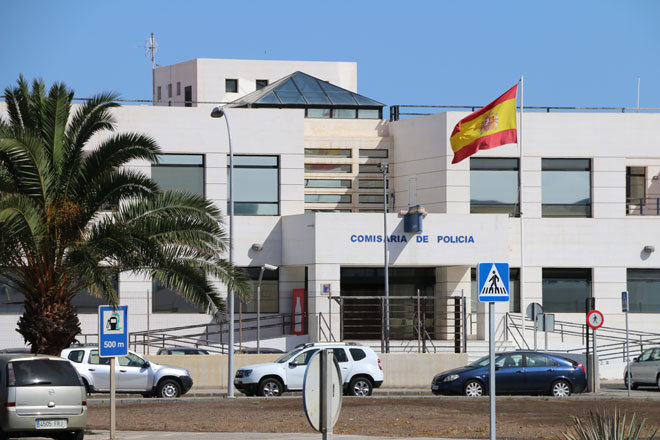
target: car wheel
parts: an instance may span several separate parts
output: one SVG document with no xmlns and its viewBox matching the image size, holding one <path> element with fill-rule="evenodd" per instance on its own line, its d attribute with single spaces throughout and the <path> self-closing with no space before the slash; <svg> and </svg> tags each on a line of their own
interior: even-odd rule
<svg viewBox="0 0 660 440">
<path fill-rule="evenodd" d="M 638 389 L 638 384 L 633 381 L 631 381 L 630 388 L 634 390 Z M 627 389 L 628 387 L 628 378 L 627 374 L 625 375 L 624 376 L 624 385 Z M 660 377 L 659 376 L 659 381 L 660 381 Z M 660 382 L 659 383 L 659 388 L 660 386 Z"/>
<path fill-rule="evenodd" d="M 657 383 L 659 390 L 660 388 L 660 375 L 658 375 L 657 379 Z"/>
<path fill-rule="evenodd" d="M 0 440 L 8 440 L 9 438 L 7 434 L 0 428 Z"/>
<path fill-rule="evenodd" d="M 283 386 L 281 382 L 277 379 L 273 378 L 266 378 L 260 382 L 257 392 L 259 396 L 272 397 L 278 397 L 282 394 L 283 390 Z"/>
<path fill-rule="evenodd" d="M 358 377 L 352 379 L 349 385 L 348 391 L 350 395 L 361 397 L 371 396 L 373 387 L 371 382 L 368 378 L 362 377 Z"/>
<path fill-rule="evenodd" d="M 90 386 L 86 379 L 83 379 L 82 378 L 85 389 L 87 395 L 89 396 L 91 392 Z"/>
<path fill-rule="evenodd" d="M 571 386 L 567 381 L 563 380 L 557 380 L 552 384 L 551 391 L 551 395 L 555 397 L 568 397 L 571 393 Z"/>
<path fill-rule="evenodd" d="M 157 396 L 165 398 L 175 398 L 181 396 L 181 388 L 179 384 L 175 380 L 171 379 L 165 379 L 160 382 L 157 389 Z"/>
<path fill-rule="evenodd" d="M 479 397 L 484 395 L 484 387 L 482 383 L 476 380 L 470 380 L 466 382 L 464 388 L 464 392 L 465 396 L 472 397 Z"/>
</svg>

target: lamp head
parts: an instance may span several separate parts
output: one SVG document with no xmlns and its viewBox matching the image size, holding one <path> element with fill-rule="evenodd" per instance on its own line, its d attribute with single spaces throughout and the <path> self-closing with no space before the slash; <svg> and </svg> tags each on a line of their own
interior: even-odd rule
<svg viewBox="0 0 660 440">
<path fill-rule="evenodd" d="M 220 118 L 224 116 L 225 114 L 225 113 L 222 107 L 218 106 L 212 110 L 211 115 L 212 118 Z"/>
<path fill-rule="evenodd" d="M 267 270 L 274 271 L 278 269 L 278 266 L 276 266 L 268 264 L 264 264 L 263 267 L 263 268 Z"/>
<path fill-rule="evenodd" d="M 379 170 L 384 173 L 388 171 L 388 164 L 383 162 L 381 162 L 377 164 Z"/>
</svg>

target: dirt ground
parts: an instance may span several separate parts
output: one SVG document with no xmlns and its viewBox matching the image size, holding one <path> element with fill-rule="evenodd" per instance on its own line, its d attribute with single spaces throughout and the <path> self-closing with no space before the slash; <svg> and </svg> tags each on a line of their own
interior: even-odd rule
<svg viewBox="0 0 660 440">
<path fill-rule="evenodd" d="M 222 399 L 205 401 L 188 399 L 117 405 L 117 430 L 129 430 L 235 432 L 314 432 L 306 419 L 301 398 L 242 398 L 233 400 Z M 412 398 L 344 398 L 340 416 L 333 433 L 371 436 L 485 438 L 489 437 L 489 402 L 487 398 L 475 400 L 463 398 L 433 397 Z M 612 413 L 615 409 L 647 419 L 645 426 L 660 427 L 660 400 L 605 400 L 533 398 L 518 398 L 505 397 L 497 399 L 497 439 L 560 439 L 571 423 L 572 416 L 587 417 L 590 410 Z M 90 405 L 88 427 L 92 429 L 108 429 L 109 409 L 107 405 Z"/>
</svg>

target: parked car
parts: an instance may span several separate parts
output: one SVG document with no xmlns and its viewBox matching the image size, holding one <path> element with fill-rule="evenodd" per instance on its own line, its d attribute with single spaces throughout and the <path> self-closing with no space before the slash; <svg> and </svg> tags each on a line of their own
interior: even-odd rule
<svg viewBox="0 0 660 440">
<path fill-rule="evenodd" d="M 43 436 L 66 440 L 83 440 L 88 414 L 85 388 L 80 376 L 67 360 L 54 356 L 23 354 L 0 354 L 0 439 L 6 439 L 10 437 Z"/>
<path fill-rule="evenodd" d="M 277 354 L 286 353 L 283 350 L 274 348 L 260 347 L 259 351 L 261 355 L 262 354 Z M 257 354 L 257 348 L 255 347 L 244 347 L 240 349 L 240 353 L 243 354 Z"/>
<path fill-rule="evenodd" d="M 0 354 L 14 354 L 18 353 L 23 354 L 31 353 L 31 349 L 27 347 L 18 347 L 14 348 L 6 348 L 0 349 Z"/>
<path fill-rule="evenodd" d="M 168 398 L 178 397 L 186 393 L 193 386 L 193 381 L 187 369 L 172 366 L 156 364 L 145 359 L 130 350 L 127 355 L 115 358 L 116 384 L 116 392 L 139 393 L 146 397 L 154 396 Z M 61 352 L 62 357 L 67 358 L 79 373 L 88 392 L 110 392 L 110 364 L 111 358 L 100 358 L 97 346 L 92 347 L 70 347 Z"/>
<path fill-rule="evenodd" d="M 650 385 L 660 387 L 660 347 L 653 347 L 643 351 L 641 355 L 633 360 L 630 364 L 631 386 L 632 389 L 636 389 L 640 386 Z M 624 382 L 627 388 L 628 380 L 627 367 L 624 371 Z"/>
<path fill-rule="evenodd" d="M 163 348 L 160 348 L 156 354 L 159 355 L 209 355 L 209 352 L 207 350 L 191 347 L 167 347 Z"/>
<path fill-rule="evenodd" d="M 380 387 L 383 382 L 384 377 L 380 361 L 371 348 L 355 343 L 310 343 L 298 346 L 292 351 L 272 362 L 247 366 L 237 370 L 234 380 L 234 386 L 241 392 L 249 396 L 257 394 L 261 396 L 280 396 L 283 392 L 302 390 L 305 371 L 312 355 L 321 349 L 332 348 L 341 370 L 344 394 L 359 396 L 369 396 L 374 388 Z"/>
<path fill-rule="evenodd" d="M 496 355 L 495 365 L 496 371 L 496 394 L 548 394 L 558 397 L 565 397 L 573 393 L 580 393 L 585 389 L 587 381 L 583 364 L 557 355 L 538 352 L 509 352 Z M 464 367 L 443 372 L 434 377 L 432 383 L 432 393 L 437 394 L 462 394 L 472 397 L 481 396 L 488 393 L 489 379 L 489 356 L 485 356 L 472 364 Z"/>
</svg>

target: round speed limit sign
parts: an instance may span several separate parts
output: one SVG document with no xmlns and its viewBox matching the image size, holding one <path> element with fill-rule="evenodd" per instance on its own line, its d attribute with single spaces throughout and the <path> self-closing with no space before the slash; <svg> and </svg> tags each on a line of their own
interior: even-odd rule
<svg viewBox="0 0 660 440">
<path fill-rule="evenodd" d="M 596 310 L 591 310 L 587 315 L 587 322 L 588 326 L 595 330 L 599 328 L 603 325 L 604 319 L 603 315 L 600 311 Z"/>
</svg>

